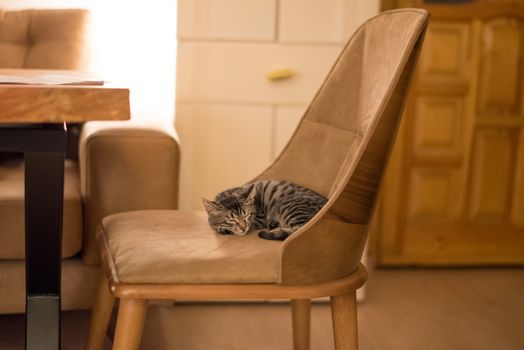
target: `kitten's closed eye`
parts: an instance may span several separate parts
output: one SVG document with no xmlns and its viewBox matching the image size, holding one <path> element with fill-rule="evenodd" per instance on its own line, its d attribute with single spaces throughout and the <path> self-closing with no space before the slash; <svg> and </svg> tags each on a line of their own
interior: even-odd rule
<svg viewBox="0 0 524 350">
<path fill-rule="evenodd" d="M 272 221 L 268 224 L 268 228 L 270 229 L 274 229 L 278 227 L 279 226 L 278 222 L 274 221 Z"/>
</svg>

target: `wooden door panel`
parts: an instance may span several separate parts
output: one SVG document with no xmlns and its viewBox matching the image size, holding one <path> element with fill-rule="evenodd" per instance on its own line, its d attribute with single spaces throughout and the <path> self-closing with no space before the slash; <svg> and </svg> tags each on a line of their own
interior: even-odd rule
<svg viewBox="0 0 524 350">
<path fill-rule="evenodd" d="M 452 5 L 436 5 L 417 0 L 400 0 L 403 5 L 426 7 L 433 13 L 398 138 L 385 179 L 375 226 L 378 233 L 377 258 L 379 264 L 418 264 L 422 265 L 463 264 L 524 264 L 524 114 L 523 109 L 524 91 L 524 0 L 478 0 Z"/>
<path fill-rule="evenodd" d="M 519 114 L 522 99 L 520 92 L 521 83 L 522 47 L 522 26 L 519 20 L 512 18 L 500 18 L 490 21 L 484 24 L 482 33 L 480 75 L 483 78 L 479 80 L 479 113 L 490 113 Z"/>
<path fill-rule="evenodd" d="M 460 160 L 462 152 L 462 146 L 461 141 L 463 129 L 464 100 L 460 97 L 434 96 L 435 97 L 424 96 L 419 98 L 415 101 L 415 112 L 413 142 L 413 152 L 416 159 L 437 158 L 443 161 L 448 160 Z"/>
<path fill-rule="evenodd" d="M 441 81 L 448 82 L 452 81 L 461 82 L 466 81 L 466 70 L 470 26 L 468 23 L 439 23 L 433 22 L 429 25 L 424 44 L 424 49 L 419 59 L 420 78 L 422 82 L 432 83 Z"/>
<path fill-rule="evenodd" d="M 471 179 L 469 220 L 480 222 L 496 222 L 503 223 L 507 217 L 508 210 L 511 204 L 511 190 L 513 186 L 514 161 L 515 137 L 514 133 L 507 130 L 503 130 L 484 129 L 476 131 L 475 143 L 472 162 Z"/>
<path fill-rule="evenodd" d="M 407 217 L 410 222 L 452 222 L 458 219 L 460 209 L 456 200 L 455 195 L 458 189 L 457 186 L 458 175 L 456 170 L 441 168 L 437 169 L 425 167 L 427 168 L 415 168 L 411 171 L 408 204 L 408 210 Z"/>
<path fill-rule="evenodd" d="M 512 201 L 511 220 L 512 224 L 521 229 L 524 229 L 524 128 L 520 130 L 518 137 L 518 143 L 515 160 L 515 168 L 514 189 L 512 193 Z"/>
<path fill-rule="evenodd" d="M 459 224 L 452 226 L 438 226 L 428 223 L 416 223 L 408 227 L 403 233 L 403 239 L 411 243 L 404 246 L 401 255 L 388 255 L 383 257 L 381 263 L 393 265 L 405 264 L 426 265 L 447 265 L 512 264 L 519 263 L 515 257 L 524 256 L 524 248 L 521 231 L 507 226 L 502 228 L 500 225 L 478 224 L 473 225 Z M 499 245 L 494 245 L 492 241 L 497 241 Z"/>
</svg>

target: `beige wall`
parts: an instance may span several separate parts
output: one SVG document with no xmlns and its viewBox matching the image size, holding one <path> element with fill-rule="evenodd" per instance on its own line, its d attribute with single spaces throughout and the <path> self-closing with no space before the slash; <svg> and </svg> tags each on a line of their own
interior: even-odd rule
<svg viewBox="0 0 524 350">
<path fill-rule="evenodd" d="M 182 164 L 180 205 L 182 209 L 202 209 L 200 197 L 212 198 L 221 190 L 247 182 L 271 162 L 286 143 L 296 124 L 350 35 L 363 21 L 378 12 L 379 0 L 179 0 L 176 125 L 182 144 Z M 289 79 L 274 81 L 268 79 L 267 74 L 286 67 L 294 73 Z"/>
</svg>

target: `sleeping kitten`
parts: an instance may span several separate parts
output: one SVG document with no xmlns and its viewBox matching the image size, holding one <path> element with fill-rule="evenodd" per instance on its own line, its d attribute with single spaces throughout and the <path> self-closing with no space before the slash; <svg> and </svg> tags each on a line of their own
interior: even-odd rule
<svg viewBox="0 0 524 350">
<path fill-rule="evenodd" d="M 283 240 L 310 220 L 322 207 L 327 201 L 325 197 L 307 188 L 285 181 L 266 180 L 247 184 L 243 186 L 226 190 L 218 194 L 214 201 L 203 199 L 204 206 L 208 214 L 210 226 L 218 232 L 224 234 L 244 235 L 252 230 L 267 229 L 259 232 L 261 238 L 272 240 Z"/>
</svg>

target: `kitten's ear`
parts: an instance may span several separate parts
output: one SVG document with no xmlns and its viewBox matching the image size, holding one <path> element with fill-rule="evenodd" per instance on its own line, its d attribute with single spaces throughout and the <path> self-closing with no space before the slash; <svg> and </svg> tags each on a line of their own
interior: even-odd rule
<svg viewBox="0 0 524 350">
<path fill-rule="evenodd" d="M 202 198 L 202 201 L 206 210 L 209 213 L 207 214 L 212 214 L 218 211 L 219 211 L 219 205 L 214 202 L 208 200 L 204 198 Z"/>
<path fill-rule="evenodd" d="M 254 202 L 256 195 L 256 191 L 255 184 L 253 184 L 248 188 L 247 193 L 247 201 L 251 203 L 255 203 Z"/>
</svg>

